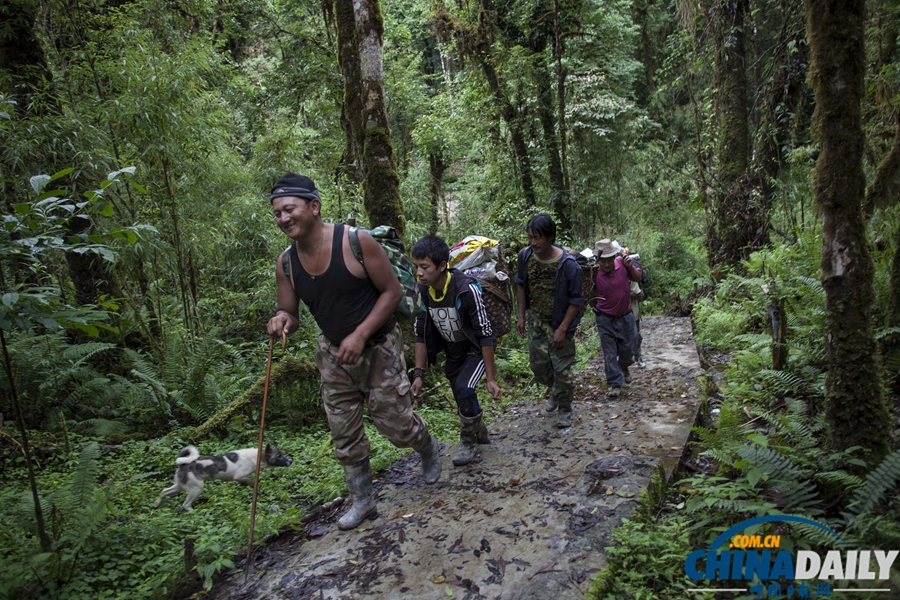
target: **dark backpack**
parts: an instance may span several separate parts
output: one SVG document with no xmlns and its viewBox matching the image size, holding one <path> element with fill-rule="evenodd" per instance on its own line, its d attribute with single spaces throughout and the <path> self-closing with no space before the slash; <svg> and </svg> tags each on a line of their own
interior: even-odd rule
<svg viewBox="0 0 900 600">
<path fill-rule="evenodd" d="M 403 297 L 394 312 L 395 318 L 408 320 L 414 318 L 423 308 L 413 265 L 405 253 L 405 245 L 393 227 L 387 226 L 381 226 L 371 229 L 348 226 L 348 236 L 351 249 L 358 262 L 365 268 L 362 252 L 359 240 L 358 231 L 362 229 L 371 235 L 381 246 L 385 251 L 392 267 L 403 289 Z M 282 255 L 282 266 L 286 276 L 291 279 L 289 252 L 293 246 L 293 243 Z"/>
</svg>

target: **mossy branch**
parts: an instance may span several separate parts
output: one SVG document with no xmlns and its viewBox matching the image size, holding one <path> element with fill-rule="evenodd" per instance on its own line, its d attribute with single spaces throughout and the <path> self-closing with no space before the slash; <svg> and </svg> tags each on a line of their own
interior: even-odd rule
<svg viewBox="0 0 900 600">
<path fill-rule="evenodd" d="M 265 377 L 261 377 L 244 393 L 219 411 L 198 427 L 185 430 L 184 437 L 187 441 L 195 442 L 207 437 L 214 432 L 224 429 L 234 416 L 251 413 L 255 409 L 261 406 L 265 387 Z M 270 377 L 270 391 L 276 387 L 283 386 L 289 386 L 296 382 L 319 376 L 318 370 L 313 362 L 305 357 L 286 356 L 278 360 L 272 367 Z"/>
</svg>

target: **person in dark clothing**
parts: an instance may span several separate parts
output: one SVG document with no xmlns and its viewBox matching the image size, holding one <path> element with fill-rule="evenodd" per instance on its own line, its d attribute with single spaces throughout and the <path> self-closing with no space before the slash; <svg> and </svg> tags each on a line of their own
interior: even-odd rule
<svg viewBox="0 0 900 600">
<path fill-rule="evenodd" d="M 364 265 L 358 261 L 352 251 L 347 230 L 343 225 L 324 223 L 320 215 L 321 201 L 312 179 L 289 172 L 272 187 L 270 198 L 277 224 L 294 242 L 276 264 L 278 310 L 266 327 L 270 335 L 279 336 L 293 332 L 299 327 L 299 300 L 306 304 L 322 331 L 314 356 L 322 379 L 320 388 L 337 459 L 342 463 L 353 506 L 337 521 L 340 529 L 354 529 L 367 518 L 377 518 L 369 453 L 370 445 L 363 426 L 363 407 L 367 405 L 373 423 L 378 431 L 398 448 L 412 448 L 421 455 L 425 483 L 436 483 L 441 471 L 438 442 L 429 432 L 427 424 L 412 408 L 400 327 L 393 315 L 404 293 L 385 251 L 367 232 L 358 231 Z M 289 271 L 283 267 L 285 261 L 290 265 Z"/>
<path fill-rule="evenodd" d="M 475 387 L 483 375 L 487 375 L 486 386 L 493 399 L 498 400 L 502 394 L 495 377 L 494 350 L 495 338 L 483 301 L 481 287 L 477 281 L 454 268 L 448 268 L 449 248 L 443 239 L 435 236 L 425 236 L 412 247 L 411 252 L 426 310 L 418 315 L 415 322 L 416 344 L 415 348 L 416 364 L 411 391 L 414 397 L 419 397 L 426 368 L 436 363 L 438 352 L 445 351 L 445 374 L 451 385 L 461 424 L 460 444 L 452 460 L 455 465 L 463 465 L 472 461 L 476 454 L 477 444 L 490 444 L 489 436 L 477 398 Z"/>
<path fill-rule="evenodd" d="M 518 320 L 516 328 L 520 336 L 526 336 L 526 309 L 530 320 L 528 333 L 530 366 L 537 382 L 550 387 L 550 396 L 544 409 L 548 414 L 558 409 L 557 428 L 569 427 L 573 420 L 574 378 L 572 370 L 576 355 L 574 333 L 580 321 L 579 309 L 585 300 L 582 285 L 582 269 L 571 254 L 555 243 L 556 225 L 549 215 L 539 214 L 527 223 L 529 246 L 518 252 L 516 283 L 518 287 Z"/>
</svg>

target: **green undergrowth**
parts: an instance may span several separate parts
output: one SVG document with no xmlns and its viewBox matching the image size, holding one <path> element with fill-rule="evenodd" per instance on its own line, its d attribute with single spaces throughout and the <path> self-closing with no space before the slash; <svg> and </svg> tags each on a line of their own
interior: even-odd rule
<svg viewBox="0 0 900 600">
<path fill-rule="evenodd" d="M 0 518 L 0 598 L 118 599 L 183 597 L 203 587 L 209 589 L 217 575 L 229 571 L 246 548 L 253 487 L 210 480 L 190 513 L 179 512 L 184 494 L 167 497 L 158 508 L 153 505 L 161 490 L 171 484 L 178 452 L 189 443 L 178 430 L 155 440 L 136 440 L 123 436 L 107 438 L 85 435 L 73 427 L 68 440 L 69 454 L 62 440 L 50 433 L 31 431 L 32 448 L 38 457 L 37 482 L 47 528 L 53 540 L 52 552 L 42 553 L 37 541 L 33 503 L 20 451 L 11 443 L 4 445 L 0 475 L 0 501 L 6 508 Z M 299 427 L 291 412 L 292 402 L 275 402 L 268 414 L 265 442 L 276 444 L 294 460 L 289 468 L 268 468 L 261 472 L 254 536 L 256 544 L 278 533 L 300 528 L 304 512 L 347 492 L 342 469 L 335 457 L 328 428 L 322 421 Z M 512 333 L 503 339 L 496 358 L 504 396 L 496 402 L 484 391 L 484 381 L 479 387 L 479 398 L 487 422 L 503 413 L 507 406 L 519 399 L 530 373 L 526 341 Z M 458 442 L 459 424 L 450 388 L 440 364 L 432 368 L 423 387 L 423 399 L 415 404 L 416 411 L 428 422 L 430 430 L 442 443 Z M 256 445 L 258 432 L 254 423 L 239 418 L 230 422 L 226 435 L 194 443 L 202 454 L 216 454 Z M 375 430 L 366 416 L 366 431 L 370 440 L 373 469 L 378 473 L 412 450 L 398 450 Z M 193 546 L 193 552 L 186 557 L 185 546 Z"/>
<path fill-rule="evenodd" d="M 185 495 L 170 496 L 157 509 L 153 505 L 162 488 L 171 485 L 177 454 L 186 443 L 175 433 L 153 441 L 130 441 L 108 447 L 73 433 L 71 456 L 61 452 L 43 462 L 37 476 L 46 521 L 54 541 L 53 552 L 42 553 L 34 535 L 33 505 L 24 470 L 13 465 L 0 475 L 0 502 L 5 508 L 0 517 L 0 598 L 57 598 L 69 600 L 107 598 L 169 598 L 188 574 L 210 588 L 215 574 L 233 568 L 233 557 L 246 549 L 253 487 L 210 480 L 190 513 L 178 512 Z M 254 537 L 257 542 L 275 533 L 299 527 L 305 510 L 347 493 L 342 470 L 334 455 L 328 428 L 321 424 L 299 431 L 276 425 L 266 429 L 266 443 L 274 442 L 294 460 L 289 468 L 268 468 L 261 472 Z M 440 441 L 453 442 L 458 436 L 458 421 L 446 405 L 432 404 L 416 407 Z M 216 454 L 256 445 L 258 432 L 248 427 L 225 438 L 197 443 L 202 454 Z M 380 471 L 410 451 L 395 448 L 366 422 L 374 470 Z M 185 564 L 185 540 L 192 540 L 194 564 Z M 33 434 L 40 445 L 41 433 Z"/>
<path fill-rule="evenodd" d="M 706 549 L 719 534 L 749 518 L 790 515 L 810 520 L 819 525 L 772 522 L 747 527 L 742 534 L 780 535 L 779 551 L 814 550 L 821 555 L 830 550 L 900 549 L 900 503 L 895 492 L 900 481 L 900 449 L 878 462 L 859 446 L 836 452 L 831 447 L 824 415 L 827 362 L 825 354 L 825 293 L 817 277 L 821 241 L 812 235 L 800 236 L 796 243 L 755 252 L 742 264 L 743 274 L 726 273 L 708 296 L 694 305 L 695 340 L 703 355 L 731 357 L 722 379 L 711 373 L 703 383 L 708 401 L 717 411 L 702 411 L 702 420 L 694 426 L 692 470 L 681 472 L 663 502 L 645 506 L 613 532 L 613 544 L 607 550 L 608 566 L 592 580 L 589 599 L 733 598 L 739 600 L 809 596 L 725 592 L 727 588 L 748 590 L 760 582 L 767 587 L 772 581 L 703 579 L 694 582 L 685 575 L 685 560 L 691 551 Z M 773 354 L 770 307 L 781 307 L 786 333 L 777 368 Z M 859 589 L 899 587 L 900 578 L 895 567 L 891 580 L 830 582 L 834 596 L 839 585 Z M 841 590 L 840 598 L 866 598 L 871 594 Z M 823 527 L 838 533 L 848 547 L 839 547 Z M 716 588 L 716 593 L 686 592 L 692 588 Z M 893 440 L 897 440 L 897 409 L 893 410 Z M 703 559 L 697 565 L 705 575 Z"/>
</svg>

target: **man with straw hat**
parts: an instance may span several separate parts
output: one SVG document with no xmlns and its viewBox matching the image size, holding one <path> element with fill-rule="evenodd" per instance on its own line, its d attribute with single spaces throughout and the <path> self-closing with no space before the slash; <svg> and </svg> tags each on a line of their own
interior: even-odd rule
<svg viewBox="0 0 900 600">
<path fill-rule="evenodd" d="M 608 398 L 619 397 L 622 385 L 632 382 L 628 367 L 633 363 L 633 350 L 635 346 L 636 326 L 631 304 L 630 281 L 640 281 L 641 273 L 630 256 L 621 256 L 617 244 L 609 239 L 604 239 L 596 242 L 594 252 L 599 268 L 594 284 L 594 303 L 592 307 L 596 316 L 595 320 L 604 358 L 604 368 L 608 386 Z"/>
</svg>

